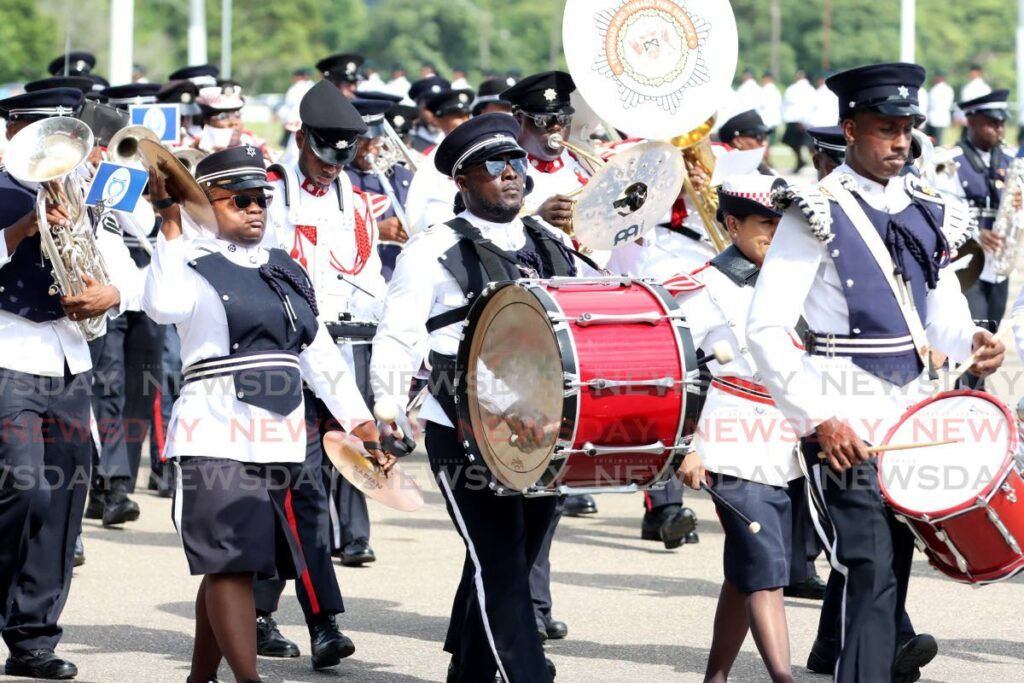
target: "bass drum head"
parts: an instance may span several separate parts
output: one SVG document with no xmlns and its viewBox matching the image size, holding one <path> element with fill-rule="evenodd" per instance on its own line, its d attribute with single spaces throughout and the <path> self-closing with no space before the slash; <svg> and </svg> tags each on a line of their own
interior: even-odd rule
<svg viewBox="0 0 1024 683">
<path fill-rule="evenodd" d="M 487 303 L 471 331 L 466 380 L 466 398 L 471 427 L 480 454 L 496 479 L 509 488 L 521 491 L 534 485 L 544 472 L 553 454 L 561 423 L 564 392 L 560 349 L 547 313 L 535 296 L 522 286 L 506 286 L 497 291 Z M 504 418 L 511 412 L 520 416 L 530 416 L 543 425 L 543 438 L 537 443 L 527 443 L 526 439 L 513 439 L 513 433 Z"/>
<path fill-rule="evenodd" d="M 915 516 L 927 515 L 931 518 L 939 518 L 973 504 L 978 496 L 983 496 L 1005 472 L 1017 444 L 1014 422 L 1003 405 L 989 395 L 970 391 L 955 391 L 939 395 L 912 408 L 886 437 L 885 444 L 906 444 L 957 439 L 957 443 L 884 453 L 879 460 L 880 487 L 886 499 L 899 510 Z"/>
</svg>

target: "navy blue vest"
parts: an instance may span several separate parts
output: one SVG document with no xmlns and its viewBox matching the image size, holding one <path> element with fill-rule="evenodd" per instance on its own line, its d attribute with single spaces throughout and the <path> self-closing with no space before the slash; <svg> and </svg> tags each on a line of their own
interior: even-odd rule
<svg viewBox="0 0 1024 683">
<path fill-rule="evenodd" d="M 910 331 L 884 274 L 850 220 L 835 202 L 830 202 L 834 237 L 828 248 L 840 278 L 842 290 L 849 310 L 849 335 L 856 339 L 888 339 L 910 335 Z M 934 288 L 938 272 L 948 261 L 948 245 L 941 231 L 945 209 L 939 204 L 918 200 L 896 215 L 874 209 L 854 193 L 856 199 L 887 246 L 898 273 L 897 277 L 909 283 L 919 316 L 925 314 L 928 289 Z M 855 356 L 851 359 L 859 367 L 882 379 L 901 386 L 915 379 L 924 368 L 916 350 L 902 352 Z"/>
<path fill-rule="evenodd" d="M 50 264 L 41 256 L 40 239 L 38 234 L 22 240 L 11 256 L 10 262 L 0 268 L 0 309 L 38 323 L 61 319 L 65 314 L 60 304 L 60 294 L 49 294 L 53 281 Z M 36 193 L 17 182 L 4 169 L 0 174 L 0 228 L 8 227 L 36 208 Z"/>
<path fill-rule="evenodd" d="M 979 227 L 983 229 L 991 229 L 995 219 L 995 212 L 998 208 L 1002 197 L 1007 170 L 1013 159 L 1000 148 L 988 153 L 982 152 L 965 140 L 961 144 L 964 153 L 957 171 L 958 178 L 968 202 L 975 209 L 991 209 L 991 215 L 979 217 Z M 982 155 L 990 163 L 987 167 L 982 161 Z"/>
<path fill-rule="evenodd" d="M 298 356 L 315 338 L 318 328 L 316 315 L 299 291 L 287 279 L 269 274 L 267 266 L 273 266 L 283 269 L 298 281 L 308 284 L 306 273 L 283 250 L 271 249 L 268 265 L 258 269 L 235 264 L 220 253 L 213 253 L 196 259 L 189 263 L 220 295 L 226 315 L 231 353 L 227 358 L 237 359 L 267 353 L 286 353 Z M 300 405 L 302 400 L 302 380 L 298 370 L 290 367 L 231 371 L 239 400 L 282 415 L 288 415 Z M 267 276 L 274 280 L 295 313 L 295 321 L 288 316 L 282 297 L 268 281 Z"/>
</svg>

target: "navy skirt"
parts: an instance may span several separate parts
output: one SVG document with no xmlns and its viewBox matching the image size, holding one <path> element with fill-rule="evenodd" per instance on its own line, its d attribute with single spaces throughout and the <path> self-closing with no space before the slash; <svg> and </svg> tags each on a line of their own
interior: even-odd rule
<svg viewBox="0 0 1024 683">
<path fill-rule="evenodd" d="M 746 523 L 715 501 L 717 512 L 725 534 L 723 565 L 725 578 L 743 594 L 789 586 L 792 545 L 792 504 L 787 489 L 710 472 L 713 490 L 752 520 L 760 523 L 761 529 L 758 534 L 752 534 Z"/>
<path fill-rule="evenodd" d="M 305 569 L 296 531 L 287 514 L 289 507 L 288 467 L 248 463 L 214 457 L 182 457 L 174 464 L 178 469 L 172 509 L 173 520 L 182 542 L 192 575 L 232 573 L 253 573 L 259 578 L 294 579 Z"/>
</svg>

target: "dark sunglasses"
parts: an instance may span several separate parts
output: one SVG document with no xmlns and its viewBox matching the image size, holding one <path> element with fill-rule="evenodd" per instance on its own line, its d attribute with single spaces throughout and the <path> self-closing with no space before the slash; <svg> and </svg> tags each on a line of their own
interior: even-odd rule
<svg viewBox="0 0 1024 683">
<path fill-rule="evenodd" d="M 270 198 L 265 195 L 236 194 L 229 197 L 223 197 L 213 200 L 217 201 L 232 200 L 235 207 L 241 210 L 249 208 L 254 202 L 262 209 L 266 209 L 270 202 Z"/>
<path fill-rule="evenodd" d="M 521 112 L 523 116 L 533 121 L 534 125 L 543 129 L 548 129 L 552 127 L 556 124 L 563 128 L 568 127 L 572 120 L 573 114 L 532 114 L 525 112 Z"/>
<path fill-rule="evenodd" d="M 759 143 L 763 143 L 767 141 L 769 137 L 767 133 L 761 132 L 751 132 L 742 134 L 737 137 L 745 137 L 750 138 Z"/>
<path fill-rule="evenodd" d="M 518 176 L 525 177 L 527 173 L 527 163 L 525 158 L 512 158 L 508 159 L 488 159 L 481 164 L 488 174 L 495 178 L 500 177 L 504 172 L 506 165 L 510 165 Z"/>
</svg>

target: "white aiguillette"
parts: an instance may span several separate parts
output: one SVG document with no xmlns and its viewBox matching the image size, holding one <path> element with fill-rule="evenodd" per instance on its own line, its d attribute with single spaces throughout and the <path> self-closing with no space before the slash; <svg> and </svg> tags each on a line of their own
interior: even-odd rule
<svg viewBox="0 0 1024 683">
<path fill-rule="evenodd" d="M 385 474 L 367 452 L 358 438 L 340 431 L 331 431 L 324 436 L 323 445 L 328 458 L 341 475 L 366 496 L 393 509 L 405 512 L 415 512 L 424 506 L 423 494 L 414 480 L 403 472 L 397 463 Z"/>
</svg>

